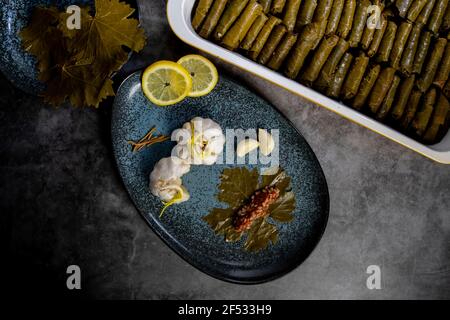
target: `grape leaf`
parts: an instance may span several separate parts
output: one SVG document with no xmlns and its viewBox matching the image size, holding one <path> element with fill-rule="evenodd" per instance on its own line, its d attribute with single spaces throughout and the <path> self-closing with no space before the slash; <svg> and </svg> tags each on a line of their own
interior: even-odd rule
<svg viewBox="0 0 450 320">
<path fill-rule="evenodd" d="M 235 242 L 240 240 L 242 236 L 242 233 L 236 232 L 232 224 L 233 220 L 234 210 L 231 208 L 224 209 L 218 208 L 213 208 L 211 212 L 206 216 L 202 219 L 207 222 L 216 233 L 220 235 L 224 235 L 227 242 Z"/>
<path fill-rule="evenodd" d="M 291 178 L 283 170 L 279 169 L 276 174 L 268 176 L 263 175 L 260 183 L 259 173 L 257 169 L 249 170 L 245 167 L 239 168 L 224 168 L 219 186 L 219 192 L 218 197 L 220 201 L 229 205 L 230 207 L 224 209 L 220 208 L 213 208 L 210 213 L 203 218 L 216 233 L 223 236 L 227 242 L 237 242 L 245 236 L 244 249 L 248 251 L 257 251 L 265 248 L 271 243 L 275 244 L 278 238 L 278 230 L 276 225 L 269 222 L 268 217 L 279 223 L 286 223 L 292 221 L 295 217 L 291 214 L 295 209 L 295 197 L 294 193 L 290 191 L 286 192 L 290 187 Z M 269 185 L 275 185 L 280 191 L 280 196 L 278 200 L 270 206 L 269 211 L 267 216 L 255 220 L 248 231 L 240 232 L 235 231 L 233 223 L 236 212 L 242 205 L 246 203 L 254 192 Z"/>
<path fill-rule="evenodd" d="M 291 214 L 295 209 L 295 196 L 293 192 L 287 192 L 282 196 L 274 203 L 269 207 L 270 217 L 273 219 L 280 222 L 288 222 L 292 221 L 295 217 Z"/>
<path fill-rule="evenodd" d="M 98 107 L 101 101 L 109 96 L 114 96 L 113 82 L 108 75 L 92 72 L 90 65 L 68 65 L 64 64 L 55 67 L 50 76 L 45 73 L 41 75 L 40 79 L 47 78 L 46 84 L 47 86 L 43 96 L 45 101 L 55 106 L 62 105 L 68 98 L 72 105 L 78 107 L 89 106 Z"/>
<path fill-rule="evenodd" d="M 75 53 L 74 58 L 78 61 L 84 63 L 93 63 L 98 70 L 102 72 L 118 71 L 127 59 L 128 53 L 122 49 L 123 45 L 136 52 L 142 50 L 145 45 L 145 39 L 144 30 L 139 28 L 137 19 L 127 19 L 132 15 L 135 10 L 125 3 L 122 3 L 117 0 L 95 0 L 96 12 L 93 18 L 89 13 L 88 8 L 83 8 L 81 12 L 82 21 L 81 30 L 68 30 L 66 23 L 69 14 L 65 13 L 61 15 L 61 19 L 59 28 L 65 36 L 71 39 L 71 50 Z"/>
<path fill-rule="evenodd" d="M 38 64 L 37 62 L 38 71 L 43 72 L 49 69 L 53 60 L 54 50 L 51 49 L 55 47 L 60 47 L 64 48 L 64 43 L 61 32 L 55 27 L 59 22 L 59 13 L 57 9 L 53 7 L 48 8 L 42 7 L 36 7 L 31 18 L 29 26 L 25 28 L 20 32 L 20 36 L 22 39 L 22 45 L 25 50 L 38 58 Z"/>
<path fill-rule="evenodd" d="M 267 247 L 271 241 L 274 245 L 278 239 L 278 231 L 275 225 L 271 224 L 264 218 L 260 218 L 254 222 L 252 226 L 248 232 L 248 235 L 244 245 L 244 248 L 249 251 L 258 251 Z"/>
<path fill-rule="evenodd" d="M 261 189 L 267 186 L 271 185 L 275 186 L 280 190 L 280 194 L 282 194 L 289 188 L 291 181 L 291 179 L 286 173 L 283 169 L 279 168 L 277 173 L 273 175 L 263 175 L 261 181 L 260 187 Z"/>
<path fill-rule="evenodd" d="M 231 168 L 224 169 L 221 178 L 221 182 L 219 186 L 220 193 L 218 195 L 218 199 L 222 202 L 226 203 L 233 208 L 237 208 L 243 205 L 258 187 L 259 175 L 257 169 L 249 170 L 244 167 L 231 169 Z"/>
<path fill-rule="evenodd" d="M 29 25 L 20 32 L 24 49 L 34 55 L 38 61 L 39 79 L 46 84 L 46 89 L 42 94 L 47 102 L 56 106 L 60 105 L 68 99 L 72 105 L 79 107 L 86 106 L 98 107 L 102 100 L 114 94 L 112 77 L 114 73 L 120 69 L 127 60 L 128 54 L 124 47 L 137 52 L 145 46 L 145 37 L 143 29 L 139 28 L 138 20 L 130 18 L 134 11 L 128 4 L 115 0 L 95 0 L 96 14 L 92 17 L 87 7 L 81 8 L 81 30 L 68 30 L 66 21 L 70 14 L 60 12 L 54 7 L 47 8 L 37 7 L 34 11 Z"/>
</svg>

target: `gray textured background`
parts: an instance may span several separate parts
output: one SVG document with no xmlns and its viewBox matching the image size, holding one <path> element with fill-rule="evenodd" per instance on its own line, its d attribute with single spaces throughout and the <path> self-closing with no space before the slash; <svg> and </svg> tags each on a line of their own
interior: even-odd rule
<svg viewBox="0 0 450 320">
<path fill-rule="evenodd" d="M 379 299 L 383 298 L 406 299 L 450 298 L 450 166 L 437 164 L 384 138 L 262 80 L 216 61 L 222 71 L 232 74 L 271 102 L 293 121 L 311 145 L 323 167 L 330 188 L 331 206 L 329 224 L 322 240 L 309 259 L 293 272 L 278 280 L 258 286 L 242 286 L 225 283 L 201 273 L 186 263 L 161 242 L 140 217 L 130 201 L 117 174 L 111 150 L 108 103 L 99 110 L 76 109 L 66 106 L 56 109 L 44 105 L 40 99 L 26 95 L 14 88 L 0 74 L 0 216 L 1 240 L 5 259 L 2 263 L 9 273 L 4 280 L 10 284 L 11 291 L 21 295 L 32 294 L 88 298 L 191 299 Z M 149 38 L 147 48 L 126 67 L 127 72 L 141 68 L 159 59 L 176 59 L 185 53 L 196 52 L 180 42 L 171 32 L 166 20 L 164 0 L 140 1 L 142 22 Z M 74 293 L 65 291 L 65 268 L 70 264 L 79 264 L 82 270 L 83 279 L 81 292 Z M 382 272 L 382 290 L 367 290 L 365 269 L 372 264 L 380 265 Z"/>
</svg>

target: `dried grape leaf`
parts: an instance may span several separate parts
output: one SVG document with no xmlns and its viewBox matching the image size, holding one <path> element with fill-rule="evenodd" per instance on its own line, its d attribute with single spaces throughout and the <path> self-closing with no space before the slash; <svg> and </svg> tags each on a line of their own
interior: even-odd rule
<svg viewBox="0 0 450 320">
<path fill-rule="evenodd" d="M 244 245 L 244 248 L 249 251 L 258 251 L 267 247 L 271 241 L 274 245 L 278 239 L 278 231 L 275 225 L 271 224 L 265 218 L 261 218 L 256 220 L 248 232 L 248 235 Z"/>
<path fill-rule="evenodd" d="M 114 94 L 112 78 L 113 74 L 120 69 L 127 60 L 128 54 L 124 47 L 138 52 L 145 46 L 145 37 L 143 29 L 139 28 L 139 21 L 130 18 L 134 11 L 128 4 L 115 0 L 95 0 L 96 13 L 94 17 L 90 15 L 89 8 L 81 8 L 81 19 L 82 25 L 80 30 L 69 30 L 66 24 L 69 14 L 61 13 L 54 7 L 47 8 L 37 7 L 33 12 L 30 23 L 20 34 L 24 49 L 34 55 L 38 61 L 39 79 L 46 84 L 46 89 L 42 94 L 46 101 L 56 106 L 61 105 L 67 99 L 75 106 L 79 107 L 86 106 L 98 107 L 102 100 Z"/>
<path fill-rule="evenodd" d="M 228 168 L 223 171 L 221 178 L 221 182 L 219 186 L 220 193 L 218 195 L 219 201 L 226 203 L 233 208 L 237 208 L 243 205 L 253 193 L 257 190 L 258 186 L 259 175 L 257 169 L 249 170 L 245 167 L 237 168 Z"/>
<path fill-rule="evenodd" d="M 293 192 L 287 192 L 282 196 L 274 203 L 270 206 L 269 210 L 270 214 L 269 216 L 273 219 L 280 222 L 288 222 L 292 221 L 295 217 L 291 214 L 295 209 L 296 204 L 295 201 L 295 196 Z"/>
</svg>

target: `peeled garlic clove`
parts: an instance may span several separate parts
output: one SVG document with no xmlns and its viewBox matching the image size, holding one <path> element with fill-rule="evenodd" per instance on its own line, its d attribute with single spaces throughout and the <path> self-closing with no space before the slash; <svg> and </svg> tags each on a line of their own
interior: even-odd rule
<svg viewBox="0 0 450 320">
<path fill-rule="evenodd" d="M 238 157 L 243 157 L 247 154 L 256 149 L 259 147 L 259 142 L 253 139 L 245 139 L 240 142 L 237 147 L 237 153 Z"/>
<path fill-rule="evenodd" d="M 275 147 L 275 142 L 272 135 L 265 130 L 263 129 L 259 129 L 258 135 L 260 151 L 265 156 L 267 156 L 271 154 Z"/>
</svg>

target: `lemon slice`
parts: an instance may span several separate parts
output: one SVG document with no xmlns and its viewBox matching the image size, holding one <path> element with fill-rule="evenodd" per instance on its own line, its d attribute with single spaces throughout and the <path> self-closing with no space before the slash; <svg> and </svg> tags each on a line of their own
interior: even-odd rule
<svg viewBox="0 0 450 320">
<path fill-rule="evenodd" d="M 159 106 L 167 106 L 175 104 L 186 98 L 192 89 L 192 80 L 188 71 L 179 64 L 169 61 L 159 61 L 148 67 L 144 72 L 142 79 L 142 88 L 144 93 L 150 101 Z"/>
<path fill-rule="evenodd" d="M 198 55 L 188 55 L 181 58 L 177 63 L 181 65 L 189 72 L 192 78 L 193 82 L 191 93 L 187 94 L 191 97 L 198 97 L 203 96 L 209 93 L 214 89 L 217 84 L 219 76 L 216 67 L 207 59 L 202 56 Z"/>
</svg>

